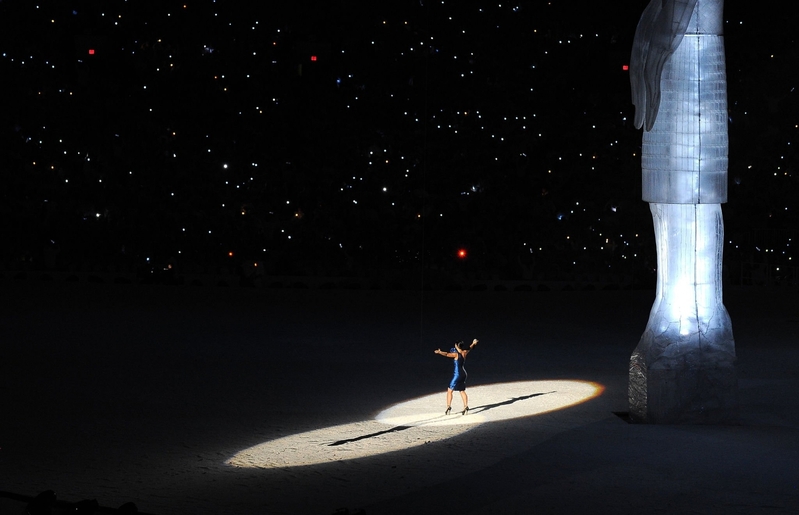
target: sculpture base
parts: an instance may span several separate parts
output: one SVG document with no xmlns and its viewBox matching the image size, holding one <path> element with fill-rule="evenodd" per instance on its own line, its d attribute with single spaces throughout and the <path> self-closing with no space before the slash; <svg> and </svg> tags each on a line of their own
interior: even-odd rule
<svg viewBox="0 0 799 515">
<path fill-rule="evenodd" d="M 665 424 L 737 424 L 739 408 L 737 376 L 734 364 L 718 364 L 707 367 L 697 366 L 665 369 L 647 368 L 639 354 L 635 354 L 631 357 L 629 392 L 630 416 L 631 422 Z"/>
</svg>

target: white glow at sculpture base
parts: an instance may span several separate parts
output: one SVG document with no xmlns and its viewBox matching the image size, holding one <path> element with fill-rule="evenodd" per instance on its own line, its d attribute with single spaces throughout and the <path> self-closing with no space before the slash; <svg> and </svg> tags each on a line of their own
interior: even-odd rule
<svg viewBox="0 0 799 515">
<path fill-rule="evenodd" d="M 378 413 L 374 419 L 318 429 L 271 440 L 241 451 L 225 462 L 235 467 L 266 468 L 304 466 L 359 458 L 402 450 L 453 437 L 481 424 L 537 415 L 571 407 L 596 397 L 604 391 L 604 387 L 596 383 L 576 380 L 551 380 L 504 383 L 468 388 L 469 399 L 474 402 L 468 414 L 462 416 L 456 403 L 450 415 L 444 415 L 444 393 L 440 392 L 398 404 Z"/>
<path fill-rule="evenodd" d="M 630 415 L 634 420 L 653 422 L 694 422 L 714 423 L 734 421 L 737 415 L 737 384 L 734 365 L 735 353 L 731 322 L 722 298 L 722 274 L 723 224 L 721 206 L 717 204 L 651 204 L 658 256 L 658 271 L 656 296 L 645 331 L 631 358 L 629 391 Z"/>
<path fill-rule="evenodd" d="M 722 291 L 723 222 L 720 204 L 651 204 L 658 255 L 657 286 L 655 299 L 643 339 L 646 347 L 639 349 L 649 367 L 671 368 L 675 366 L 696 365 L 709 361 L 733 361 L 735 356 L 730 318 L 723 304 Z"/>
</svg>

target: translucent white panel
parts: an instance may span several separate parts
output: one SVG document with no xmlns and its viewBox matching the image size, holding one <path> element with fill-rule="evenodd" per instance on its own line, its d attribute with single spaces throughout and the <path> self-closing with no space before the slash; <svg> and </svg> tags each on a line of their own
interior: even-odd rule
<svg viewBox="0 0 799 515">
<path fill-rule="evenodd" d="M 642 174 L 643 199 L 648 202 L 665 203 L 721 203 L 727 201 L 727 182 L 728 152 L 726 83 L 723 40 L 720 36 L 698 35 L 686 35 L 664 68 L 661 83 L 661 104 L 654 125 L 643 135 Z"/>
<path fill-rule="evenodd" d="M 699 0 L 695 5 L 690 22 L 686 30 L 687 34 L 704 34 L 719 35 L 723 34 L 723 14 L 724 0 Z M 677 0 L 682 2 L 686 2 L 689 0 Z M 667 3 L 674 0 L 666 0 Z M 660 2 L 661 0 L 655 0 Z"/>
</svg>

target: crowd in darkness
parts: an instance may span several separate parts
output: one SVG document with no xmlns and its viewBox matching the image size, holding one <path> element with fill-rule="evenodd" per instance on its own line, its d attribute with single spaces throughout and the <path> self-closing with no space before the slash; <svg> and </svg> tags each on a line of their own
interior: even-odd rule
<svg viewBox="0 0 799 515">
<path fill-rule="evenodd" d="M 159 2 L 158 8 L 113 0 L 65 2 L 41 7 L 29 2 L 0 2 L 0 67 L 6 90 L 0 110 L 0 189 L 4 239 L 0 268 L 7 270 L 116 271 L 140 275 L 170 267 L 188 272 L 286 275 L 371 277 L 407 270 L 441 276 L 507 280 L 565 280 L 582 274 L 598 281 L 652 284 L 656 262 L 651 217 L 640 190 L 641 132 L 633 128 L 627 65 L 635 26 L 645 2 L 626 0 L 611 12 L 603 5 L 577 16 L 567 2 L 530 1 L 482 9 L 425 1 L 394 7 L 357 8 L 337 2 L 290 11 L 243 2 Z M 796 148 L 799 123 L 793 70 L 797 59 L 791 16 L 768 17 L 739 12 L 731 5 L 725 15 L 730 119 L 730 200 L 724 207 L 727 244 L 724 255 L 735 275 L 767 266 L 791 274 L 797 203 Z"/>
</svg>

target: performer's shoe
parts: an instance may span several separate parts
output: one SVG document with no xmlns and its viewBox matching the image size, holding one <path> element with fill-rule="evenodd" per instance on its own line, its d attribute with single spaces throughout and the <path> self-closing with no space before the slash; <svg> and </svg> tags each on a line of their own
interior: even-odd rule
<svg viewBox="0 0 799 515">
<path fill-rule="evenodd" d="M 469 409 L 468 405 L 467 408 L 466 406 L 462 412 L 462 415 L 464 415 L 468 414 L 469 410 Z"/>
<path fill-rule="evenodd" d="M 451 407 L 449 406 L 447 406 L 445 413 L 445 415 L 449 415 L 451 410 Z"/>
</svg>

